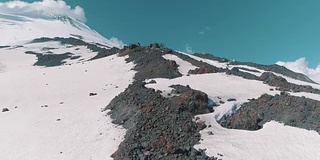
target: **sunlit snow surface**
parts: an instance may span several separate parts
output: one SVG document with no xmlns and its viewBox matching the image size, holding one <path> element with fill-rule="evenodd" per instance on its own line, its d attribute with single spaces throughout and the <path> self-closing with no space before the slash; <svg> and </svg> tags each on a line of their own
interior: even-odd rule
<svg viewBox="0 0 320 160">
<path fill-rule="evenodd" d="M 57 42 L 28 43 L 37 38 L 46 37 L 50 38 L 57 37 L 74 37 L 93 44 L 99 43 L 99 47 L 121 47 L 107 39 L 77 20 L 67 17 L 56 17 L 41 19 L 5 14 L 0 13 L 0 98 L 0 110 L 7 107 L 9 112 L 0 112 L 0 160 L 41 160 L 70 159 L 84 160 L 93 159 L 111 159 L 110 155 L 115 151 L 122 140 L 126 130 L 111 123 L 112 119 L 101 110 L 116 96 L 131 84 L 135 73 L 132 69 L 134 65 L 125 61 L 125 57 L 110 56 L 99 60 L 87 61 L 98 54 L 82 46 L 63 45 Z M 36 55 L 24 53 L 28 51 L 45 54 L 62 54 L 69 53 L 80 58 L 62 60 L 64 65 L 46 68 L 46 67 L 33 66 L 37 60 Z M 98 93 L 94 96 L 89 96 L 90 93 Z"/>
<path fill-rule="evenodd" d="M 124 62 L 126 57 L 112 56 L 98 60 L 75 64 L 47 68 L 32 66 L 35 61 L 35 56 L 26 54 L 12 50 L 1 49 L 0 62 L 2 69 L 0 73 L 0 95 L 1 99 L 0 104 L 1 109 L 5 107 L 10 110 L 0 114 L 0 160 L 30 160 L 77 159 L 81 160 L 96 159 L 110 159 L 110 155 L 115 151 L 122 140 L 125 133 L 124 129 L 118 126 L 113 125 L 109 116 L 106 116 L 106 112 L 100 112 L 112 99 L 126 88 L 132 82 L 135 72 L 131 70 L 133 64 Z M 89 96 L 89 93 L 97 93 L 97 96 Z"/>
<path fill-rule="evenodd" d="M 166 54 L 162 57 L 168 60 L 172 60 L 176 62 L 178 66 L 179 72 L 183 75 L 187 75 L 189 70 L 193 70 L 197 68 L 199 68 L 192 65 L 192 64 L 188 62 L 183 60 L 175 55 L 170 54 Z"/>
</svg>

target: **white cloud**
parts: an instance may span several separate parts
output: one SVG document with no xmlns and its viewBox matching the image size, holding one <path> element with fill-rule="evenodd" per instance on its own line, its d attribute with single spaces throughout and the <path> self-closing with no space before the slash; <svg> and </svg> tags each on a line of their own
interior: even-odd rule
<svg viewBox="0 0 320 160">
<path fill-rule="evenodd" d="M 277 64 L 285 67 L 295 72 L 301 73 L 304 74 L 313 80 L 318 83 L 320 83 L 320 65 L 319 65 L 315 68 L 310 68 L 308 67 L 308 63 L 305 58 L 301 58 L 293 62 L 282 62 L 280 61 L 275 64 Z"/>
<path fill-rule="evenodd" d="M 81 7 L 77 6 L 73 8 L 72 7 L 68 5 L 62 0 L 45 0 L 33 2 L 32 3 L 16 0 L 14 1 L 4 2 L 0 2 L 0 13 L 14 14 L 21 15 L 25 15 L 37 18 L 41 18 L 50 16 L 55 15 L 66 15 L 84 22 L 86 21 L 84 10 Z"/>
<path fill-rule="evenodd" d="M 118 48 L 123 48 L 125 45 L 122 41 L 115 37 L 113 37 L 109 39 L 110 41 L 116 45 L 117 45 Z"/>
<path fill-rule="evenodd" d="M 206 26 L 206 28 L 205 26 L 203 30 L 202 28 L 202 30 L 198 32 L 198 34 L 203 35 L 206 33 L 204 32 L 211 30 L 211 28 Z"/>
<path fill-rule="evenodd" d="M 192 47 L 188 44 L 186 44 L 185 47 L 185 52 L 190 53 L 190 54 L 193 53 Z"/>
</svg>

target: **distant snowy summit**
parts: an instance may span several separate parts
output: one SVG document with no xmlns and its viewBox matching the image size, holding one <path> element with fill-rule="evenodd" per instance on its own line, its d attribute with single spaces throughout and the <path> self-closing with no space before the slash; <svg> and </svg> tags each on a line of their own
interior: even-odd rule
<svg viewBox="0 0 320 160">
<path fill-rule="evenodd" d="M 111 47 L 116 47 L 120 48 L 124 46 L 122 43 L 114 38 L 110 40 L 105 38 L 97 32 L 93 30 L 81 21 L 65 15 L 55 15 L 43 17 L 38 17 L 36 18 L 30 15 L 17 15 L 2 13 L 0 13 L 0 34 L 2 38 L 0 40 L 0 46 L 13 45 L 19 45 L 37 38 L 47 37 L 49 38 L 60 37 L 67 38 L 72 37 L 83 40 L 87 42 L 99 43 Z"/>
<path fill-rule="evenodd" d="M 6 63 L 3 60 L 0 64 L 0 71 L 4 72 L 10 68 L 16 68 L 23 67 L 20 65 L 32 65 L 48 67 L 63 65 L 68 65 L 82 62 L 100 57 L 104 57 L 108 55 L 115 54 L 116 51 L 124 46 L 122 42 L 115 38 L 107 39 L 94 30 L 89 27 L 81 21 L 66 15 L 60 15 L 56 14 L 48 15 L 36 15 L 28 13 L 22 14 L 14 14 L 0 13 L 0 33 L 1 37 L 0 42 L 0 48 L 15 51 L 14 54 L 24 54 L 29 55 L 29 57 L 36 57 L 36 59 L 29 62 L 19 63 Z"/>
</svg>

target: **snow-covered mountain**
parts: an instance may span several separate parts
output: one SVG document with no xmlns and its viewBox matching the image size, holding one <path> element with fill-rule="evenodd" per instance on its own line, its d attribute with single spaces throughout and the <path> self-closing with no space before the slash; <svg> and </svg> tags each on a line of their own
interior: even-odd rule
<svg viewBox="0 0 320 160">
<path fill-rule="evenodd" d="M 233 61 L 208 54 L 196 54 L 192 55 L 162 47 L 155 43 L 148 46 L 130 45 L 122 48 L 121 44 L 105 38 L 81 22 L 67 16 L 55 16 L 43 18 L 34 18 L 26 16 L 0 13 L 0 98 L 0 106 L 2 110 L 0 114 L 0 160 L 85 159 L 99 160 L 104 159 L 221 159 L 225 160 L 246 159 L 318 159 L 320 155 L 320 85 L 314 82 L 306 76 L 277 65 L 263 65 Z"/>
<path fill-rule="evenodd" d="M 27 16 L 19 15 L 14 15 L 10 14 L 0 13 L 1 35 L 0 46 L 11 45 L 18 45 L 22 43 L 27 42 L 34 39 L 44 37 L 52 38 L 57 37 L 62 37 L 66 38 L 71 37 L 79 38 L 88 42 L 98 43 L 112 47 L 122 47 L 121 45 L 113 42 L 105 38 L 98 33 L 87 26 L 83 23 L 73 18 L 63 15 L 54 15 L 50 17 L 40 18 L 35 18 Z"/>
</svg>

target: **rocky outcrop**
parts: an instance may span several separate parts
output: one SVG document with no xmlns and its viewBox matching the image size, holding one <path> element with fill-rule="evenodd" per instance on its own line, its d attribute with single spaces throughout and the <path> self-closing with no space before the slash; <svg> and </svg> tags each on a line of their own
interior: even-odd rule
<svg viewBox="0 0 320 160">
<path fill-rule="evenodd" d="M 203 151 L 198 151 L 192 147 L 200 141 L 200 130 L 206 127 L 205 123 L 197 122 L 192 120 L 195 115 L 204 113 L 208 113 L 211 111 L 208 107 L 208 98 L 206 94 L 202 92 L 194 90 L 188 87 L 180 86 L 174 86 L 175 89 L 179 91 L 180 95 L 175 97 L 167 98 L 163 97 L 152 89 L 145 88 L 144 83 L 138 82 L 134 82 L 134 84 L 130 85 L 125 91 L 112 100 L 106 109 L 112 109 L 109 113 L 114 120 L 114 123 L 122 125 L 128 130 L 123 141 L 116 152 L 111 156 L 115 159 L 179 159 L 183 160 L 188 159 L 216 159 L 214 158 L 207 157 Z"/>
<path fill-rule="evenodd" d="M 237 110 L 234 114 L 224 119 L 220 120 L 220 123 L 223 127 L 236 129 L 255 130 L 262 128 L 263 124 L 272 120 L 278 121 L 290 126 L 302 128 L 310 130 L 316 130 L 320 135 L 320 101 L 310 99 L 303 97 L 298 97 L 292 96 L 285 94 L 277 95 L 273 96 L 265 94 L 260 97 L 260 98 L 252 100 L 249 102 L 242 104 L 241 108 Z"/>
<path fill-rule="evenodd" d="M 189 70 L 188 73 L 189 74 L 201 74 L 212 73 L 216 73 L 221 72 L 221 69 L 213 67 L 206 65 L 204 66 L 202 66 L 193 70 Z"/>
<path fill-rule="evenodd" d="M 213 160 L 217 158 L 206 156 L 204 150 L 197 150 L 192 147 L 200 141 L 200 135 L 199 131 L 207 126 L 202 122 L 197 122 L 193 121 L 195 115 L 200 114 L 208 113 L 213 111 L 208 104 L 209 99 L 205 93 L 191 89 L 189 86 L 176 85 L 172 86 L 176 95 L 168 98 L 161 96 L 160 92 L 153 89 L 146 88 L 144 80 L 155 78 L 175 78 L 181 76 L 178 70 L 178 66 L 175 61 L 166 60 L 162 57 L 164 53 L 173 52 L 172 50 L 157 47 L 157 45 L 153 44 L 146 47 L 135 45 L 131 45 L 122 49 L 119 56 L 128 56 L 126 62 L 132 62 L 136 64 L 135 69 L 137 72 L 134 77 L 135 81 L 123 92 L 114 98 L 105 109 L 111 111 L 107 113 L 110 114 L 115 124 L 123 125 L 127 130 L 124 140 L 112 156 L 116 160 L 125 159 L 179 159 L 183 160 L 188 159 L 202 159 Z"/>
<path fill-rule="evenodd" d="M 231 61 L 226 58 L 221 58 L 208 53 L 194 53 L 193 55 L 198 57 L 207 59 L 217 61 L 221 63 L 225 63 Z"/>
<path fill-rule="evenodd" d="M 2 112 L 8 112 L 10 110 L 8 108 L 4 108 L 3 107 Z"/>
<path fill-rule="evenodd" d="M 229 64 L 232 65 L 245 65 L 254 67 L 263 70 L 278 73 L 291 78 L 307 82 L 311 83 L 315 83 L 316 85 L 316 82 L 315 82 L 308 77 L 303 74 L 294 72 L 290 70 L 283 66 L 280 66 L 276 64 L 268 65 L 263 65 L 250 62 L 246 62 L 230 61 Z"/>
<path fill-rule="evenodd" d="M 258 76 L 252 74 L 247 72 L 243 72 L 241 71 L 237 68 L 232 68 L 231 70 L 227 69 L 226 72 L 226 74 L 231 75 L 239 76 L 240 77 L 251 80 L 257 80 L 258 78 Z"/>
<path fill-rule="evenodd" d="M 152 43 L 151 45 L 150 43 L 150 48 L 154 49 L 161 48 L 159 44 L 157 43 Z"/>
<path fill-rule="evenodd" d="M 69 53 L 59 54 L 46 54 L 38 53 L 30 51 L 27 51 L 26 54 L 31 54 L 36 55 L 37 59 L 37 62 L 34 63 L 35 66 L 40 66 L 51 67 L 63 65 L 65 63 L 64 60 L 65 60 L 72 57 L 73 54 L 68 52 Z"/>
<path fill-rule="evenodd" d="M 236 68 L 232 68 L 231 70 L 224 68 L 220 68 L 201 61 L 199 61 L 187 55 L 177 52 L 173 52 L 170 54 L 173 54 L 199 68 L 197 68 L 193 70 L 189 70 L 188 74 L 197 74 L 216 73 L 222 73 L 224 72 L 229 75 L 233 75 L 245 78 L 245 79 L 256 80 L 258 79 L 258 77 L 252 74 L 247 72 L 243 72 Z M 223 62 L 228 61 L 227 59 L 223 58 L 219 58 L 214 56 L 210 56 L 205 54 L 197 54 L 197 56 L 201 56 L 205 55 L 205 57 L 211 57 L 211 59 L 218 60 L 219 62 L 221 61 Z"/>
<path fill-rule="evenodd" d="M 11 47 L 9 46 L 0 46 L 0 49 L 7 48 Z"/>
<path fill-rule="evenodd" d="M 182 76 L 180 72 L 178 70 L 178 66 L 175 61 L 171 61 L 163 58 L 162 56 L 164 55 L 164 50 L 156 49 L 155 50 L 153 44 L 147 47 L 143 47 L 139 46 L 133 44 L 128 47 L 126 47 L 122 50 L 121 51 L 120 56 L 124 56 L 128 55 L 130 57 L 125 60 L 128 62 L 132 62 L 136 65 L 135 66 L 134 70 L 138 71 L 135 76 L 136 81 L 137 80 L 142 80 L 154 78 L 174 78 Z"/>
<path fill-rule="evenodd" d="M 119 53 L 120 49 L 119 49 L 115 47 L 114 47 L 110 49 L 100 48 L 96 50 L 97 54 L 96 56 L 90 59 L 91 60 L 99 59 L 102 58 L 112 55 Z"/>
<path fill-rule="evenodd" d="M 305 92 L 309 93 L 320 94 L 320 90 L 318 89 L 316 89 L 310 86 L 304 85 L 299 85 L 288 82 L 286 79 L 280 76 L 276 76 L 276 75 L 270 72 L 265 72 L 259 77 L 259 81 L 260 80 L 267 84 L 271 86 L 273 86 L 277 87 L 278 90 L 283 91 L 301 92 Z"/>
<path fill-rule="evenodd" d="M 221 63 L 227 63 L 230 65 L 245 65 L 257 68 L 263 70 L 278 73 L 292 78 L 295 79 L 311 83 L 316 83 L 308 77 L 303 74 L 294 72 L 290 70 L 283 66 L 280 66 L 276 64 L 268 65 L 263 65 L 250 62 L 245 62 L 231 61 L 225 58 L 223 58 L 217 57 L 211 54 L 205 53 L 196 53 L 192 55 L 194 55 L 198 57 L 212 60 L 217 61 Z M 236 67 L 236 68 L 246 70 L 251 72 L 255 72 L 259 73 L 259 71 L 240 67 Z"/>
</svg>

